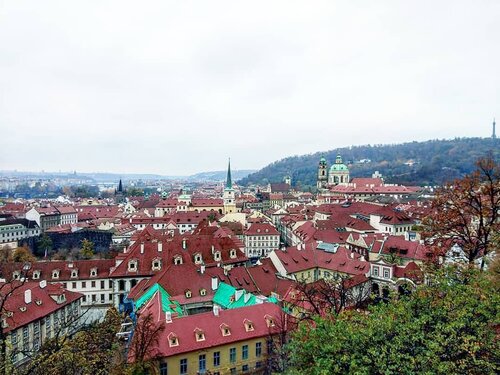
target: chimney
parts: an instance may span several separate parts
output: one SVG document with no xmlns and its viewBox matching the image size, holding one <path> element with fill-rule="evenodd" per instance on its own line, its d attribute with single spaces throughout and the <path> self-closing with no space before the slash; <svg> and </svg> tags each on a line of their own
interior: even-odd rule
<svg viewBox="0 0 500 375">
<path fill-rule="evenodd" d="M 187 249 L 187 243 L 186 239 L 183 239 L 182 242 L 182 247 L 184 250 Z"/>
<path fill-rule="evenodd" d="M 215 251 L 215 248 L 213 244 L 211 246 L 211 251 L 213 255 Z"/>
<path fill-rule="evenodd" d="M 214 316 L 219 316 L 220 307 L 217 305 L 213 305 L 213 312 Z"/>
<path fill-rule="evenodd" d="M 165 314 L 166 319 L 166 323 L 171 323 L 172 321 L 172 313 L 169 311 L 168 310 Z"/>
<path fill-rule="evenodd" d="M 31 289 L 27 289 L 26 291 L 25 289 L 24 298 L 24 302 L 27 304 L 31 303 L 32 299 L 32 296 Z"/>
<path fill-rule="evenodd" d="M 200 270 L 201 274 L 204 274 L 205 270 L 205 265 L 201 265 Z"/>
<path fill-rule="evenodd" d="M 143 254 L 144 254 L 144 242 L 141 242 L 140 247 L 140 253 Z"/>
<path fill-rule="evenodd" d="M 211 279 L 211 287 L 213 291 L 217 290 L 218 288 L 218 277 L 214 276 Z"/>
<path fill-rule="evenodd" d="M 158 252 L 162 252 L 162 247 L 163 249 L 162 243 L 160 240 L 158 243 Z"/>
<path fill-rule="evenodd" d="M 42 290 L 43 289 L 45 288 L 47 284 L 46 280 L 43 280 L 39 282 L 39 286 Z"/>
</svg>

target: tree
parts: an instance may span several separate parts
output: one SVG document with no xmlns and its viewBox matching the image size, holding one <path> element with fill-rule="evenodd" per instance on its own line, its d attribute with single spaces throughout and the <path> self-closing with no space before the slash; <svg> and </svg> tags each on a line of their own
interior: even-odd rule
<svg viewBox="0 0 500 375">
<path fill-rule="evenodd" d="M 86 327 L 77 333 L 72 338 L 66 335 L 58 333 L 54 338 L 49 340 L 44 344 L 39 352 L 35 354 L 29 365 L 22 369 L 19 373 L 36 375 L 49 374 L 103 374 L 109 374 L 119 363 L 119 347 L 116 333 L 120 326 L 120 317 L 116 309 L 112 308 L 107 311 L 104 321 Z M 72 322 L 67 321 L 66 326 Z"/>
<path fill-rule="evenodd" d="M 24 263 L 29 262 L 34 262 L 37 260 L 36 259 L 31 252 L 27 246 L 26 245 L 22 247 L 17 247 L 13 254 L 13 261 L 16 262 Z"/>
<path fill-rule="evenodd" d="M 91 259 L 94 255 L 94 246 L 93 242 L 87 239 L 83 239 L 81 242 L 81 249 L 80 253 L 83 259 Z"/>
<path fill-rule="evenodd" d="M 151 350 L 158 345 L 158 344 L 161 333 L 165 330 L 165 323 L 162 321 L 157 323 L 151 313 L 146 312 L 137 314 L 137 322 L 135 326 L 129 350 L 129 358 L 133 361 L 132 368 L 132 373 L 137 374 L 145 374 L 151 369 L 152 363 L 155 359 L 156 355 Z"/>
<path fill-rule="evenodd" d="M 460 246 L 467 256 L 469 263 L 473 263 L 477 258 L 482 257 L 481 268 L 483 268 L 485 257 L 494 250 L 493 234 L 500 232 L 500 165 L 495 162 L 491 156 L 477 160 L 477 170 L 461 179 L 455 180 L 452 185 L 445 186 L 438 191 L 432 205 L 432 213 L 424 220 L 426 241 L 435 248 L 439 255 L 443 255 L 443 246 L 451 242 L 456 243 Z"/>
<path fill-rule="evenodd" d="M 317 316 L 324 316 L 327 314 L 337 315 L 349 307 L 358 307 L 366 301 L 370 296 L 371 292 L 371 288 L 367 278 L 363 275 L 357 276 L 352 278 L 346 275 L 335 274 L 332 278 L 326 279 L 321 279 L 312 283 L 298 282 L 293 290 L 289 293 L 287 303 L 289 309 L 294 312 L 294 315 L 301 320 L 307 319 L 311 319 Z"/>
<path fill-rule="evenodd" d="M 51 238 L 46 234 L 44 234 L 38 239 L 37 244 L 39 249 L 43 252 L 45 257 L 47 257 L 49 253 L 52 249 L 53 244 Z"/>
<path fill-rule="evenodd" d="M 289 349 L 294 373 L 309 374 L 331 374 L 346 373 L 369 374 L 412 374 L 417 373 L 440 374 L 493 374 L 499 371 L 500 348 L 497 337 L 500 296 L 499 289 L 484 272 L 469 268 L 445 267 L 432 277 L 431 285 L 423 285 L 410 295 L 394 300 L 389 303 L 370 306 L 368 313 L 354 310 L 345 311 L 335 317 L 316 318 L 313 322 L 304 322 L 293 336 Z"/>
</svg>

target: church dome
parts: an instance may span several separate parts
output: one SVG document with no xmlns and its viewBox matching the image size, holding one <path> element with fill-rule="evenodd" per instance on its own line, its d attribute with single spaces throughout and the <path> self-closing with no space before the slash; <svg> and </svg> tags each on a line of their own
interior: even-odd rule
<svg viewBox="0 0 500 375">
<path fill-rule="evenodd" d="M 340 155 L 337 155 L 335 163 L 331 166 L 330 171 L 332 173 L 345 172 L 349 172 L 349 170 L 347 166 L 343 163 L 342 158 Z"/>
</svg>

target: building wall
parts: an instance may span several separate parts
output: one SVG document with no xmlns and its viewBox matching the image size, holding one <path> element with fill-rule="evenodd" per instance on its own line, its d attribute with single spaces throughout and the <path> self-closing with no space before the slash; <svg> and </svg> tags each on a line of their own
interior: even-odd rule
<svg viewBox="0 0 500 375">
<path fill-rule="evenodd" d="M 247 235 L 245 238 L 245 248 L 246 256 L 249 257 L 261 256 L 263 257 L 268 255 L 272 251 L 279 248 L 280 235 Z"/>
<path fill-rule="evenodd" d="M 58 332 L 63 335 L 72 333 L 78 330 L 81 324 L 79 317 L 81 316 L 81 310 L 80 299 L 61 308 L 42 318 L 20 327 L 8 333 L 6 340 L 8 344 L 8 352 L 12 357 L 13 363 L 17 365 L 21 364 L 29 359 L 30 355 L 37 352 L 42 344 L 48 339 L 54 337 Z"/>
<path fill-rule="evenodd" d="M 228 374 L 257 373 L 264 370 L 267 356 L 267 337 L 261 337 L 261 338 L 242 341 L 227 345 L 213 347 L 200 351 L 195 351 L 164 358 L 158 361 L 155 370 L 155 374 L 160 374 L 160 364 L 166 364 L 168 374 L 181 374 L 180 367 L 181 360 L 187 360 L 187 370 L 186 374 L 194 374 L 203 373 L 200 369 L 199 365 L 200 355 L 205 355 L 206 361 L 206 372 L 210 371 L 211 375 L 217 373 L 221 375 Z M 218 351 L 220 355 L 220 366 L 214 366 L 214 355 Z M 242 355 L 245 344 L 248 348 L 248 358 L 243 359 Z M 235 349 L 236 355 L 235 360 L 231 362 L 230 353 L 231 348 Z M 261 346 L 261 356 L 256 356 L 256 345 L 258 342 Z M 243 366 L 247 366 L 246 371 Z M 168 323 L 166 328 L 168 331 Z"/>
</svg>

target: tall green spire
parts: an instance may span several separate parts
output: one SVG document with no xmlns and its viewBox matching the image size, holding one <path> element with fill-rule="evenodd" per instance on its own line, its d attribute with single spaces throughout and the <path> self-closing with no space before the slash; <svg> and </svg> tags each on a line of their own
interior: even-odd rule
<svg viewBox="0 0 500 375">
<path fill-rule="evenodd" d="M 230 160 L 229 158 L 228 169 L 226 181 L 226 189 L 232 189 L 232 182 L 231 173 Z"/>
</svg>

